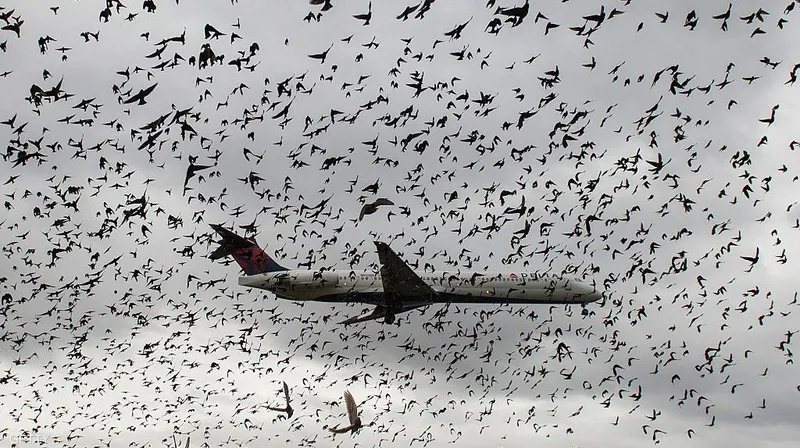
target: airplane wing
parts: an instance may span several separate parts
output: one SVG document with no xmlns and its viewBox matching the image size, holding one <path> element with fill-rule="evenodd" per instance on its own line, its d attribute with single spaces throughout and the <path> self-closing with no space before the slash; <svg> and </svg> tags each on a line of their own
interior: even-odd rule
<svg viewBox="0 0 800 448">
<path fill-rule="evenodd" d="M 345 325 L 383 318 L 391 319 L 386 322 L 391 323 L 394 319 L 394 315 L 431 304 L 430 297 L 438 294 L 423 280 L 386 244 L 375 240 L 381 268 L 381 277 L 384 292 L 394 295 L 397 302 L 391 311 L 386 304 L 376 306 L 372 311 L 347 319 L 340 323 Z"/>
<path fill-rule="evenodd" d="M 381 275 L 384 292 L 394 293 L 402 297 L 410 298 L 423 296 L 428 297 L 436 292 L 416 274 L 387 244 L 377 241 L 375 241 L 381 266 Z"/>
<path fill-rule="evenodd" d="M 345 325 L 373 320 L 378 319 L 385 316 L 386 312 L 386 307 L 378 304 L 373 310 L 357 316 L 352 317 L 340 322 L 340 324 Z"/>
</svg>

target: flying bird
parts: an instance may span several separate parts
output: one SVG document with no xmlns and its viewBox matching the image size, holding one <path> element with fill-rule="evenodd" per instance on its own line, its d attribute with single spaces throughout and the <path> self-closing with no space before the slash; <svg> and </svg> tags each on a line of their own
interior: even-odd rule
<svg viewBox="0 0 800 448">
<path fill-rule="evenodd" d="M 331 44 L 326 50 L 320 53 L 314 54 L 309 54 L 308 57 L 314 59 L 319 59 L 323 65 L 327 57 L 328 53 L 332 48 L 333 44 Z"/>
<path fill-rule="evenodd" d="M 372 17 L 371 2 L 370 2 L 368 6 L 368 12 L 364 14 L 357 14 L 352 16 L 357 19 L 364 21 L 363 22 L 362 26 L 368 26 L 370 23 Z"/>
<path fill-rule="evenodd" d="M 145 98 L 152 93 L 155 88 L 159 83 L 156 83 L 144 89 L 141 89 L 139 92 L 125 100 L 123 104 L 130 104 L 135 102 L 139 105 L 143 105 L 147 104 Z"/>
<path fill-rule="evenodd" d="M 310 0 L 310 4 L 315 6 L 322 5 L 321 11 L 327 11 L 333 7 L 330 0 Z"/>
<path fill-rule="evenodd" d="M 287 385 L 285 381 L 283 383 L 283 391 L 286 403 L 286 406 L 282 408 L 276 407 L 267 406 L 267 408 L 274 411 L 283 412 L 287 413 L 287 418 L 291 418 L 293 414 L 293 409 L 290 404 L 289 390 Z"/>
<path fill-rule="evenodd" d="M 189 157 L 190 164 L 187 169 L 185 180 L 183 188 L 183 195 L 185 196 L 186 192 L 189 190 L 188 185 L 189 180 L 195 176 L 198 172 L 212 167 L 212 165 L 201 165 L 195 164 L 196 157 Z"/>
<path fill-rule="evenodd" d="M 362 423 L 357 411 L 357 406 L 353 397 L 349 391 L 344 392 L 344 397 L 350 425 L 341 428 L 338 426 L 327 429 L 333 433 L 355 432 L 362 427 Z"/>
<path fill-rule="evenodd" d="M 394 205 L 393 202 L 386 198 L 377 198 L 374 202 L 365 204 L 361 209 L 359 217 L 359 221 L 363 219 L 364 216 L 372 214 L 376 212 L 379 206 L 386 205 Z"/>
</svg>

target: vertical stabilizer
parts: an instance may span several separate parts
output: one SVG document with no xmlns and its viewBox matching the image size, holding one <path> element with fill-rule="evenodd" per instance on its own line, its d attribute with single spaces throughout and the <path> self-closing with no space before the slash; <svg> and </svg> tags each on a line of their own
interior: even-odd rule
<svg viewBox="0 0 800 448">
<path fill-rule="evenodd" d="M 210 225 L 222 238 L 219 246 L 209 256 L 213 261 L 231 255 L 240 266 L 246 275 L 254 275 L 267 272 L 285 271 L 288 270 L 280 265 L 267 254 L 254 240 L 239 236 L 219 225 Z"/>
</svg>

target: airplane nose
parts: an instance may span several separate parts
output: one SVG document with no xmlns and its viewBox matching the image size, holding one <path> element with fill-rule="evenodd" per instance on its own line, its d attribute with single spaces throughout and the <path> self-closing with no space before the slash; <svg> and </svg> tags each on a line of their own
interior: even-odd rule
<svg viewBox="0 0 800 448">
<path fill-rule="evenodd" d="M 585 302 L 593 302 L 598 300 L 602 298 L 602 294 L 598 291 L 596 289 L 592 289 L 592 291 L 583 295 L 582 298 Z"/>
<path fill-rule="evenodd" d="M 580 294 L 580 300 L 585 303 L 592 302 L 596 301 L 602 298 L 602 293 L 599 291 L 592 285 L 581 280 L 577 280 L 578 285 L 576 289 Z"/>
</svg>

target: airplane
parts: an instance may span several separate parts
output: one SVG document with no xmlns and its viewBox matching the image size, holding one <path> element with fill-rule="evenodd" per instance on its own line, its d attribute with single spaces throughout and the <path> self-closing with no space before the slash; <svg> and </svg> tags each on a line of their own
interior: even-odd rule
<svg viewBox="0 0 800 448">
<path fill-rule="evenodd" d="M 595 287 L 577 277 L 543 274 L 532 272 L 416 272 L 385 243 L 375 240 L 380 266 L 379 273 L 368 270 L 335 270 L 331 269 L 299 270 L 285 268 L 266 253 L 253 238 L 242 237 L 218 224 L 210 225 L 223 239 L 209 257 L 212 261 L 232 256 L 246 274 L 238 279 L 238 285 L 266 290 L 281 299 L 339 303 L 363 303 L 375 305 L 374 310 L 339 322 L 345 325 L 383 318 L 385 324 L 393 324 L 397 314 L 438 303 L 481 304 L 585 304 L 599 300 L 603 295 Z"/>
</svg>

